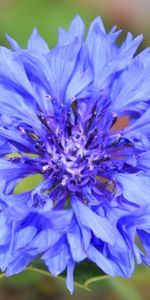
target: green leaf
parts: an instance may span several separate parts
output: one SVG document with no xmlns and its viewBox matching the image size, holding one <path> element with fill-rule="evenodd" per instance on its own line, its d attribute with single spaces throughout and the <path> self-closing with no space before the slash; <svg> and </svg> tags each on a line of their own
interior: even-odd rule
<svg viewBox="0 0 150 300">
<path fill-rule="evenodd" d="M 80 264 L 76 266 L 74 274 L 74 278 L 75 282 L 82 284 L 84 287 L 89 288 L 89 286 L 91 283 L 92 282 L 102 280 L 108 278 L 109 276 L 105 274 L 93 263 L 87 260 L 82 261 Z"/>
<path fill-rule="evenodd" d="M 4 273 L 0 273 L 0 279 L 1 279 L 6 276 L 5 275 Z"/>
<path fill-rule="evenodd" d="M 109 280 L 109 283 L 113 288 L 121 297 L 122 300 L 144 300 L 143 296 L 140 294 L 137 288 L 133 282 L 129 278 L 128 280 L 121 278 L 115 278 L 117 279 L 113 279 Z"/>
<path fill-rule="evenodd" d="M 90 285 L 95 282 L 96 282 L 109 278 L 109 276 L 104 274 L 95 264 L 87 260 L 84 260 L 84 261 L 76 265 L 76 267 L 74 273 L 74 281 L 75 285 L 83 289 L 90 290 L 91 290 Z M 43 262 L 39 259 L 35 260 L 33 262 L 27 269 L 28 270 L 52 277 L 53 277 L 49 272 Z M 66 272 L 64 272 L 59 276 L 57 278 L 64 281 L 66 278 Z"/>
</svg>

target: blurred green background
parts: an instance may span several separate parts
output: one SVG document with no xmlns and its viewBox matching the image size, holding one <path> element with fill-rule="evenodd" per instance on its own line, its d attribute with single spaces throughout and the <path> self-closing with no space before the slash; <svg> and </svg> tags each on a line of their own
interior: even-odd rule
<svg viewBox="0 0 150 300">
<path fill-rule="evenodd" d="M 108 30 L 112 25 L 117 24 L 119 28 L 123 28 L 126 32 L 129 30 L 135 34 L 144 33 L 145 38 L 142 47 L 149 46 L 149 29 L 150 21 L 149 17 L 150 7 L 150 0 L 73 0 L 0 0 L 0 40 L 2 45 L 8 46 L 5 36 L 6 32 L 18 41 L 24 48 L 30 34 L 36 25 L 40 33 L 52 48 L 57 40 L 57 28 L 60 26 L 67 28 L 74 15 L 80 14 L 84 20 L 87 29 L 94 16 L 101 15 Z M 2 278 L 0 282 L 0 300 L 47 300 L 56 299 L 61 300 L 74 299 L 99 300 L 97 299 L 108 300 L 150 300 L 150 270 L 144 266 L 139 266 L 131 280 L 127 280 L 122 278 L 108 279 L 96 282 L 92 285 L 93 291 L 89 292 L 83 290 L 76 287 L 74 295 L 70 296 L 65 287 L 65 282 L 33 272 L 26 271 L 19 275 L 8 278 Z M 23 185 L 17 187 L 17 193 L 20 189 L 25 190 L 30 190 L 31 180 L 29 179 L 23 181 Z M 40 178 L 34 178 L 35 185 Z"/>
</svg>

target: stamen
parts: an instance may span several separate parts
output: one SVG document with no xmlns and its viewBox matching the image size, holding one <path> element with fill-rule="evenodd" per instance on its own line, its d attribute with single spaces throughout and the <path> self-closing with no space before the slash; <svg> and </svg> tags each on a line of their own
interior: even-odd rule
<svg viewBox="0 0 150 300">
<path fill-rule="evenodd" d="M 63 147 L 57 135 L 53 132 L 48 123 L 46 119 L 42 114 L 39 114 L 37 115 L 41 122 L 45 125 L 49 132 L 50 134 L 51 132 L 51 134 L 55 139 L 55 140 L 59 146 L 63 149 Z"/>
<path fill-rule="evenodd" d="M 113 112 L 112 115 L 113 118 L 112 123 L 110 128 L 112 128 L 115 124 L 117 122 L 118 116 L 116 112 Z"/>
<path fill-rule="evenodd" d="M 37 142 L 35 146 L 37 150 L 38 149 L 40 151 L 45 152 L 45 151 L 40 141 L 38 142 Z"/>
<path fill-rule="evenodd" d="M 48 95 L 46 95 L 46 97 L 48 100 L 52 100 L 52 96 Z"/>
<path fill-rule="evenodd" d="M 46 119 L 42 114 L 39 114 L 37 115 L 40 120 L 47 128 L 47 129 L 51 130 L 50 129 L 49 125 Z"/>
<path fill-rule="evenodd" d="M 88 132 L 94 120 L 97 115 L 97 113 L 96 108 L 97 104 L 95 104 L 92 110 L 92 112 L 90 118 L 89 117 L 88 123 L 86 127 L 85 132 L 86 134 Z"/>
<path fill-rule="evenodd" d="M 44 172 L 46 171 L 51 167 L 49 165 L 44 165 L 42 168 L 43 173 Z"/>
<path fill-rule="evenodd" d="M 74 114 L 75 120 L 74 124 L 75 123 L 76 126 L 78 122 L 77 123 L 78 119 L 78 103 L 76 97 L 74 101 L 71 105 L 71 107 Z"/>
<path fill-rule="evenodd" d="M 19 130 L 21 134 L 25 134 L 26 132 L 24 128 L 23 127 L 19 127 Z"/>
<path fill-rule="evenodd" d="M 21 160 L 21 157 L 15 156 L 8 156 L 7 155 L 6 160 L 13 162 L 17 162 Z"/>
<path fill-rule="evenodd" d="M 66 122 L 67 124 L 66 128 L 67 126 L 68 137 L 71 136 L 72 129 L 71 118 L 71 113 L 69 110 L 67 113 L 67 122 Z"/>
<path fill-rule="evenodd" d="M 93 133 L 91 134 L 86 143 L 85 148 L 89 148 L 88 147 L 92 142 L 95 137 L 97 132 L 97 128 L 95 128 Z"/>
<path fill-rule="evenodd" d="M 101 159 L 97 160 L 93 160 L 93 163 L 99 163 L 107 161 L 111 159 L 111 156 L 109 155 L 104 155 Z"/>
</svg>

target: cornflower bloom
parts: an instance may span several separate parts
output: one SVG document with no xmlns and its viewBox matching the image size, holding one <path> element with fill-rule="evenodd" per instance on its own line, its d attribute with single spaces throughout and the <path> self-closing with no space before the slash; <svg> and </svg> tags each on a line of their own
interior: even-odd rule
<svg viewBox="0 0 150 300">
<path fill-rule="evenodd" d="M 86 39 L 84 39 L 84 23 L 78 15 L 73 19 L 68 32 L 59 29 L 58 43 L 54 49 L 50 49 L 35 28 L 28 41 L 27 49 L 22 49 L 17 42 L 7 35 L 13 51 L 0 46 L 0 156 L 0 205 L 1 209 L 0 218 L 0 269 L 9 276 L 20 272 L 38 256 L 42 259 L 50 272 L 55 276 L 67 269 L 67 287 L 73 293 L 73 273 L 76 265 L 86 259 L 94 263 L 107 274 L 114 276 L 130 277 L 134 270 L 135 262 L 150 265 L 150 106 L 150 48 L 145 50 L 139 54 L 135 55 L 137 49 L 142 39 L 142 34 L 134 39 L 129 32 L 121 46 L 116 45 L 116 40 L 121 32 L 114 27 L 107 34 L 100 18 L 96 18 L 91 24 Z M 41 173 L 43 180 L 32 190 L 15 194 L 15 188 L 23 178 Z M 117 129 L 118 120 L 125 116 L 128 117 L 128 125 L 124 128 Z M 137 235 L 141 244 L 137 243 Z"/>
</svg>

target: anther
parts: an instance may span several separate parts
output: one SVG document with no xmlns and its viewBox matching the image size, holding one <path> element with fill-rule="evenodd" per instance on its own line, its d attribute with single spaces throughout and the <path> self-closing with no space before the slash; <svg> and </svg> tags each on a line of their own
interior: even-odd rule
<svg viewBox="0 0 150 300">
<path fill-rule="evenodd" d="M 37 142 L 35 146 L 37 150 L 38 149 L 40 151 L 44 152 L 44 150 L 40 142 Z"/>
<path fill-rule="evenodd" d="M 26 132 L 24 128 L 23 127 L 19 127 L 19 130 L 21 134 L 25 134 Z"/>
<path fill-rule="evenodd" d="M 71 120 L 71 113 L 69 110 L 67 113 L 67 120 L 66 124 L 67 122 L 67 126 L 68 136 L 72 135 L 71 134 L 72 129 Z"/>
<path fill-rule="evenodd" d="M 78 113 L 78 103 L 76 98 L 75 97 L 74 101 L 71 106 L 74 114 L 75 120 L 75 125 L 77 125 Z"/>
<path fill-rule="evenodd" d="M 46 95 L 46 97 L 48 100 L 52 100 L 52 97 L 50 95 Z"/>
<path fill-rule="evenodd" d="M 109 155 L 104 155 L 102 159 L 101 158 L 101 162 L 104 162 L 110 160 L 111 156 Z"/>
<path fill-rule="evenodd" d="M 19 130 L 21 134 L 25 134 L 29 137 L 35 140 L 35 141 L 39 140 L 38 136 L 32 132 L 28 130 L 23 128 L 24 127 L 19 127 Z"/>
<path fill-rule="evenodd" d="M 22 159 L 20 158 L 22 157 L 13 156 L 8 156 L 5 158 L 9 161 L 13 162 L 17 162 Z"/>
<path fill-rule="evenodd" d="M 44 165 L 42 168 L 43 173 L 44 172 L 48 170 L 49 169 L 49 165 Z"/>
<path fill-rule="evenodd" d="M 41 122 L 44 124 L 51 134 L 55 139 L 55 140 L 59 146 L 63 149 L 63 148 L 59 139 L 57 135 L 56 137 L 56 135 L 52 130 L 49 125 L 46 119 L 42 114 L 39 114 L 37 115 Z"/>
<path fill-rule="evenodd" d="M 85 131 L 86 131 L 86 134 L 88 132 L 97 114 L 96 108 L 97 104 L 95 104 L 91 113 L 91 115 L 88 121 L 88 124 Z"/>
<path fill-rule="evenodd" d="M 112 112 L 112 116 L 113 118 L 111 126 L 112 127 L 117 121 L 118 116 L 116 112 Z"/>
<path fill-rule="evenodd" d="M 97 128 L 95 127 L 94 131 L 89 137 L 86 143 L 85 148 L 87 148 L 91 143 L 95 137 L 95 136 L 97 132 Z"/>
</svg>

